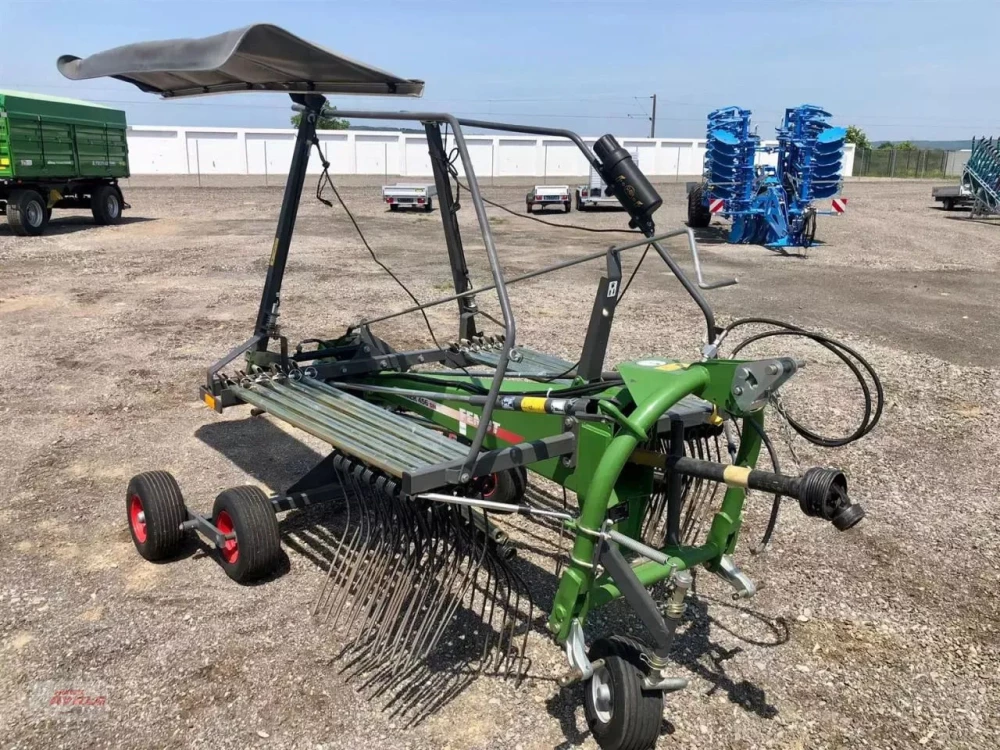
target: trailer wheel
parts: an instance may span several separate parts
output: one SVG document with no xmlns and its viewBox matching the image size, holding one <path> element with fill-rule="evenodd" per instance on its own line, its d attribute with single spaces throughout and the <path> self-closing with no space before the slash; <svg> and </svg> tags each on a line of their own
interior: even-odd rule
<svg viewBox="0 0 1000 750">
<path fill-rule="evenodd" d="M 687 222 L 689 227 L 694 228 L 707 228 L 711 220 L 711 213 L 705 204 L 703 199 L 704 193 L 704 185 L 698 185 L 688 193 L 688 215 Z"/>
<path fill-rule="evenodd" d="M 389 210 L 392 211 L 397 211 L 398 209 L 398 205 L 394 203 L 390 204 L 389 205 Z"/>
<path fill-rule="evenodd" d="M 425 213 L 426 212 L 431 212 L 433 208 L 433 202 L 431 198 L 428 198 L 424 208 Z"/>
<path fill-rule="evenodd" d="M 109 185 L 103 185 L 96 189 L 91 195 L 91 208 L 95 222 L 99 225 L 109 225 L 116 224 L 120 221 L 122 214 L 122 200 L 121 195 L 116 187 Z"/>
<path fill-rule="evenodd" d="M 275 512 L 269 498 L 259 487 L 246 485 L 225 490 L 217 496 L 213 509 L 213 524 L 225 534 L 234 533 L 235 537 L 225 542 L 219 549 L 219 562 L 229 577 L 239 583 L 247 583 L 270 574 L 277 568 L 281 558 L 280 534 Z"/>
<path fill-rule="evenodd" d="M 166 471 L 151 471 L 136 475 L 129 482 L 126 494 L 126 510 L 131 536 L 137 550 L 144 559 L 151 561 L 160 561 L 173 556 L 179 552 L 184 538 L 184 532 L 180 526 L 188 517 L 181 491 L 174 477 Z"/>
<path fill-rule="evenodd" d="M 642 684 L 645 674 L 641 657 L 644 647 L 638 641 L 622 636 L 598 639 L 590 649 L 589 658 L 593 661 L 604 660 L 584 686 L 584 709 L 587 723 L 598 745 L 604 750 L 647 750 L 655 746 L 662 725 L 663 705 L 663 692 L 643 690 Z"/>
<path fill-rule="evenodd" d="M 37 236 L 42 234 L 48 222 L 48 216 L 44 199 L 37 191 L 28 189 L 14 190 L 10 195 L 7 206 L 7 215 L 8 223 L 13 233 L 19 236 Z"/>
<path fill-rule="evenodd" d="M 531 214 L 532 212 L 532 204 L 530 203 L 526 203 L 526 213 Z"/>
<path fill-rule="evenodd" d="M 568 200 L 564 205 L 564 212 L 566 213 L 570 213 L 571 211 L 571 204 Z"/>
<path fill-rule="evenodd" d="M 943 202 L 943 206 L 944 210 L 949 211 L 953 210 L 955 206 L 955 201 L 951 198 L 946 198 Z"/>
</svg>

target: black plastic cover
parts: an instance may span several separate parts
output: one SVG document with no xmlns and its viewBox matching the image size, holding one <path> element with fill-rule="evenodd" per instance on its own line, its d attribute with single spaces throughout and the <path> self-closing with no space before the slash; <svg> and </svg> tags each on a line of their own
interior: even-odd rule
<svg viewBox="0 0 1000 750">
<path fill-rule="evenodd" d="M 421 96 L 424 85 L 422 81 L 402 78 L 377 68 L 358 62 L 306 41 L 272 24 L 256 24 L 209 37 L 145 42 L 123 46 L 95 54 L 83 59 L 70 55 L 61 56 L 57 62 L 58 69 L 68 79 L 81 80 L 107 76 L 131 83 L 144 91 L 159 94 L 166 99 L 216 93 L 256 91 L 311 92 L 350 95 L 365 94 L 376 95 Z"/>
<path fill-rule="evenodd" d="M 662 199 L 636 164 L 627 150 L 622 147 L 611 134 L 602 137 L 595 143 L 594 152 L 602 164 L 601 175 L 609 190 L 640 225 L 650 223 L 652 215 L 662 204 Z"/>
</svg>

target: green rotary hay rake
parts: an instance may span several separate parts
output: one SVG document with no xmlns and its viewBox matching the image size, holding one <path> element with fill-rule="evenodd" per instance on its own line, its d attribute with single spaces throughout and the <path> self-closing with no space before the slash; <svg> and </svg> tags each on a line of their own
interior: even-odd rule
<svg viewBox="0 0 1000 750">
<path fill-rule="evenodd" d="M 438 300 L 375 314 L 338 336 L 319 335 L 292 346 L 279 325 L 282 283 L 317 120 L 327 106 L 323 93 L 416 96 L 424 85 L 336 55 L 273 26 L 258 25 L 209 38 L 135 44 L 82 59 L 62 57 L 58 66 L 71 79 L 113 76 L 167 98 L 235 91 L 287 91 L 302 116 L 253 335 L 210 368 L 200 396 L 215 411 L 247 405 L 330 444 L 331 453 L 289 489 L 272 495 L 250 485 L 224 491 L 209 518 L 187 508 L 174 477 L 162 470 L 136 475 L 125 499 L 134 544 L 147 560 L 171 557 L 193 529 L 215 544 L 225 571 L 240 583 L 271 575 L 282 553 L 276 513 L 320 502 L 336 503 L 345 524 L 332 545 L 332 564 L 314 610 L 346 633 L 362 670 L 406 675 L 430 657 L 459 613 L 474 613 L 479 624 L 472 660 L 486 673 L 521 676 L 528 667 L 524 645 L 535 621 L 536 593 L 516 568 L 517 541 L 503 530 L 506 514 L 519 514 L 555 528 L 572 540 L 544 626 L 568 655 L 561 685 L 583 682 L 587 722 L 601 747 L 636 750 L 655 745 L 661 726 L 664 694 L 684 687 L 686 680 L 671 673 L 669 654 L 696 568 L 719 574 L 740 598 L 752 596 L 756 587 L 733 562 L 748 489 L 797 499 L 804 512 L 846 531 L 864 516 L 848 496 L 845 475 L 836 469 L 814 468 L 797 477 L 754 468 L 765 445 L 764 410 L 800 365 L 790 357 L 738 361 L 717 356 L 731 328 L 720 328 L 701 290 L 736 282 L 704 283 L 693 235 L 687 229 L 657 234 L 652 217 L 661 199 L 624 150 L 608 135 L 591 148 L 569 131 L 468 120 L 433 112 L 402 113 L 337 110 L 340 118 L 420 121 L 426 131 L 455 293 Z M 465 140 L 465 127 L 565 137 L 574 142 L 628 212 L 638 239 L 513 278 L 504 277 Z M 652 356 L 608 368 L 604 360 L 617 305 L 629 283 L 622 283 L 622 257 L 643 247 L 663 261 L 701 309 L 707 332 L 705 348 L 692 363 Z M 605 262 L 580 357 L 572 363 L 519 344 L 508 286 L 593 260 Z M 372 332 L 371 326 L 442 303 L 458 307 L 456 343 L 419 350 L 398 350 Z M 457 160 L 461 162 L 492 276 L 490 285 L 473 286 L 456 215 Z M 646 642 L 613 634 L 587 641 L 584 630 L 590 612 L 623 598 L 646 627 Z M 529 481 L 575 493 L 576 507 L 531 503 L 524 494 Z M 662 243 L 673 236 L 688 242 L 698 279 L 689 279 Z M 487 335 L 477 297 L 493 292 L 500 307 L 500 331 Z M 450 131 L 456 151 L 449 157 L 441 130 Z M 854 436 L 868 432 L 877 420 L 879 409 Z M 786 328 L 824 343 L 822 336 Z"/>
</svg>

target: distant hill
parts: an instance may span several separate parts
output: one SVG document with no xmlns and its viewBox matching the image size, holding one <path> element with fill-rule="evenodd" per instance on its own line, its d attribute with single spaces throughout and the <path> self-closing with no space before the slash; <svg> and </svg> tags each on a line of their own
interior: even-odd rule
<svg viewBox="0 0 1000 750">
<path fill-rule="evenodd" d="M 913 140 L 912 142 L 916 148 L 921 149 L 954 150 L 971 149 L 971 140 Z M 872 146 L 876 148 L 885 141 L 874 141 Z"/>
</svg>

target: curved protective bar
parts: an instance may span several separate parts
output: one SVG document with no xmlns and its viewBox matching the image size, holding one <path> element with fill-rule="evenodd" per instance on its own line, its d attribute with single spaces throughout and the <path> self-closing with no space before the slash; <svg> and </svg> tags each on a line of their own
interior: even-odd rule
<svg viewBox="0 0 1000 750">
<path fill-rule="evenodd" d="M 524 126 L 512 124 L 488 121 L 459 118 L 459 122 L 465 126 L 519 133 L 548 136 L 563 137 L 569 139 L 578 147 L 590 163 L 600 173 L 602 166 L 600 161 L 578 134 L 570 130 L 530 126 Z"/>
<path fill-rule="evenodd" d="M 507 292 L 485 208 L 461 128 L 463 126 L 510 132 L 567 138 L 577 146 L 588 161 L 600 172 L 602 164 L 579 135 L 570 130 L 529 126 L 489 121 L 459 118 L 446 113 L 355 111 L 335 110 L 326 110 L 330 115 L 343 118 L 396 120 L 447 123 L 453 130 L 456 145 L 466 173 L 469 188 L 485 245 L 504 322 L 505 338 L 485 405 L 460 478 L 464 483 L 471 475 L 471 470 L 489 428 L 494 404 L 499 393 L 509 360 L 509 354 L 514 345 L 515 326 Z M 623 246 L 620 250 L 644 244 L 651 244 L 701 310 L 705 318 L 710 346 L 718 333 L 713 310 L 699 289 L 713 289 L 738 283 L 736 279 L 710 283 L 704 281 L 694 235 L 689 227 L 654 236 L 650 233 L 646 239 Z M 658 241 L 682 234 L 687 235 L 697 277 L 697 284 L 693 283 Z M 370 323 L 404 314 L 489 289 L 485 287 L 366 321 Z M 568 263 L 534 273 L 537 275 L 572 264 Z"/>
<path fill-rule="evenodd" d="M 471 442 L 469 453 L 458 478 L 458 482 L 467 482 L 471 477 L 472 468 L 482 446 L 491 423 L 492 412 L 507 370 L 510 352 L 516 341 L 516 327 L 488 218 L 459 120 L 452 115 L 445 113 L 402 112 L 344 111 L 324 108 L 324 113 L 341 118 L 378 119 L 445 123 L 451 127 L 456 146 L 466 174 L 470 194 L 480 227 L 503 319 L 505 335 L 494 375 L 476 432 Z"/>
</svg>

